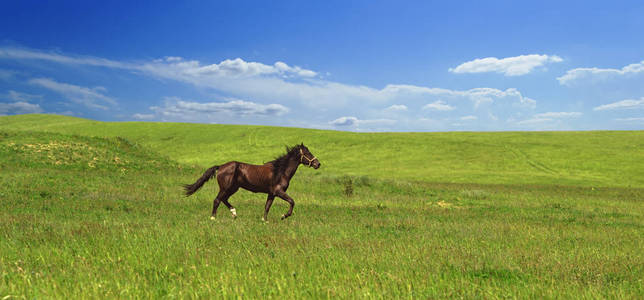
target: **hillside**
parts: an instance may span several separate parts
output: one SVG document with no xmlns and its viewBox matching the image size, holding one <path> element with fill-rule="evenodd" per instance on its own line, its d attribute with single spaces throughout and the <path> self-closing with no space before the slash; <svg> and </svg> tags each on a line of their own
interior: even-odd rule
<svg viewBox="0 0 644 300">
<path fill-rule="evenodd" d="M 271 127 L 151 123 L 105 123 L 65 117 L 34 115 L 0 118 L 0 275 L 0 298 L 51 299 L 86 298 L 226 298 L 242 295 L 251 298 L 505 298 L 643 298 L 643 188 L 618 186 L 641 183 L 641 132 L 513 133 L 399 133 L 367 134 Z M 194 182 L 208 164 L 236 158 L 259 163 L 283 152 L 283 145 L 302 140 L 323 160 L 323 167 L 317 170 L 302 168 L 291 182 L 289 193 L 296 201 L 295 216 L 280 220 L 288 205 L 281 200 L 274 203 L 266 222 L 261 221 L 266 195 L 239 191 L 230 200 L 239 213 L 236 220 L 221 206 L 214 221 L 209 218 L 217 185 L 212 180 L 192 197 L 183 196 L 181 184 Z M 596 188 L 595 184 L 617 185 L 609 188 Z"/>
<path fill-rule="evenodd" d="M 165 157 L 134 144 L 123 138 L 104 138 L 29 131 L 0 131 L 0 165 L 3 169 L 15 168 L 73 170 L 92 171 L 96 170 L 119 171 L 123 172 L 144 170 L 177 168 L 178 164 Z"/>
<path fill-rule="evenodd" d="M 588 186 L 644 187 L 644 135 L 644 131 L 541 132 L 459 132 L 437 133 L 358 133 L 279 127 L 141 122 L 102 122 L 70 117 L 50 115 L 21 115 L 0 117 L 0 131 L 36 131 L 99 137 L 121 137 L 144 146 L 181 163 L 204 167 L 232 160 L 262 163 L 284 152 L 284 146 L 304 142 L 323 163 L 322 173 L 328 176 L 367 176 L 375 178 L 398 180 L 455 183 L 506 184 L 546 184 Z M 320 174 L 305 170 L 306 174 Z"/>
</svg>

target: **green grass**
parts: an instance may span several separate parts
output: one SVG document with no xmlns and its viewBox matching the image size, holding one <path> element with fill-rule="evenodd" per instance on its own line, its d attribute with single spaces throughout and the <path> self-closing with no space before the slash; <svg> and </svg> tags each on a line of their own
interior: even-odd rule
<svg viewBox="0 0 644 300">
<path fill-rule="evenodd" d="M 271 127 L 151 123 L 104 123 L 72 118 L 38 115 L 0 117 L 0 298 L 234 298 L 325 298 L 329 297 L 408 298 L 464 297 L 473 298 L 640 298 L 644 297 L 644 208 L 642 132 L 434 133 L 363 134 Z M 300 168 L 288 192 L 297 201 L 293 217 L 281 222 L 278 217 L 287 210 L 287 203 L 277 200 L 269 215 L 269 223 L 260 222 L 265 195 L 239 191 L 231 200 L 240 217 L 234 221 L 223 206 L 214 222 L 208 219 L 216 187 L 211 181 L 193 197 L 183 198 L 179 185 L 195 181 L 209 165 L 234 159 L 262 163 L 283 152 L 283 145 L 304 142 L 324 164 L 320 170 Z"/>
<path fill-rule="evenodd" d="M 322 162 L 325 174 L 360 176 L 420 182 L 477 183 L 496 184 L 550 184 L 593 187 L 602 186 L 644 187 L 644 131 L 546 132 L 503 132 L 481 133 L 460 132 L 440 133 L 357 133 L 273 127 L 137 122 L 100 122 L 62 116 L 36 115 L 22 115 L 0 118 L 0 130 L 27 130 L 100 137 L 122 137 L 165 155 L 181 163 L 192 165 L 207 166 L 233 160 L 263 163 L 284 152 L 284 146 L 304 142 Z"/>
</svg>

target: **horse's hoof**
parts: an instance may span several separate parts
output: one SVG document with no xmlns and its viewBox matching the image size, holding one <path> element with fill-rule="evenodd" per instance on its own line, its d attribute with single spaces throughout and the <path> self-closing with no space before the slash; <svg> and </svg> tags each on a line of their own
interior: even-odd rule
<svg viewBox="0 0 644 300">
<path fill-rule="evenodd" d="M 211 216 L 210 219 L 211 220 L 215 220 L 215 216 Z"/>
<path fill-rule="evenodd" d="M 285 214 L 281 216 L 281 220 L 287 219 L 285 218 L 287 217 Z"/>
</svg>

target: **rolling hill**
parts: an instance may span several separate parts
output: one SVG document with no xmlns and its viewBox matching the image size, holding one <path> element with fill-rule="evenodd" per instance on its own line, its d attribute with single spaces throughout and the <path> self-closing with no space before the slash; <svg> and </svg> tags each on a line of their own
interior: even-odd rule
<svg viewBox="0 0 644 300">
<path fill-rule="evenodd" d="M 427 298 L 642 298 L 644 210 L 642 131 L 622 132 L 357 133 L 274 127 L 134 122 L 102 122 L 52 115 L 23 115 L 0 118 L 0 298 L 233 298 Z M 221 207 L 214 221 L 209 218 L 216 185 L 211 180 L 200 192 L 186 199 L 180 184 L 194 182 L 207 166 L 235 159 L 259 164 L 283 153 L 283 146 L 303 142 L 323 161 L 321 169 L 300 168 L 288 192 L 296 200 L 295 215 L 284 221 L 278 221 L 287 206 L 283 200 L 275 202 L 266 222 L 260 221 L 266 196 L 241 190 L 230 199 L 240 216 L 233 220 L 227 210 Z"/>
<path fill-rule="evenodd" d="M 321 161 L 325 176 L 365 176 L 382 179 L 424 182 L 500 184 L 516 184 L 590 186 L 644 187 L 644 131 L 537 132 L 456 132 L 434 133 L 358 133 L 281 127 L 142 122 L 102 122 L 64 116 L 34 114 L 0 117 L 0 131 L 34 131 L 93 137 L 119 137 L 157 152 L 180 163 L 206 167 L 232 160 L 237 160 L 260 164 L 284 152 L 284 146 L 304 142 Z"/>
</svg>

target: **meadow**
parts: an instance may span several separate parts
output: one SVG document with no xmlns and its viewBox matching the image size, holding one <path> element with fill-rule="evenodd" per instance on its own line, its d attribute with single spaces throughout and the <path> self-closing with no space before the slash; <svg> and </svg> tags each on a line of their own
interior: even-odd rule
<svg viewBox="0 0 644 300">
<path fill-rule="evenodd" d="M 137 122 L 103 122 L 53 115 L 25 115 L 0 118 L 0 299 L 27 298 L 393 298 L 644 298 L 644 131 L 542 132 L 358 133 L 274 127 Z M 208 219 L 217 187 L 212 181 L 191 198 L 182 196 L 181 184 L 194 182 L 208 166 L 234 160 L 260 164 L 284 153 L 284 146 L 304 142 L 323 164 L 318 171 L 301 166 L 288 189 L 296 204 L 293 217 L 279 221 L 288 204 L 276 199 L 267 223 L 260 221 L 266 195 L 240 191 L 231 198 L 239 217 L 233 220 L 226 209 L 220 209 L 216 220 Z"/>
</svg>

